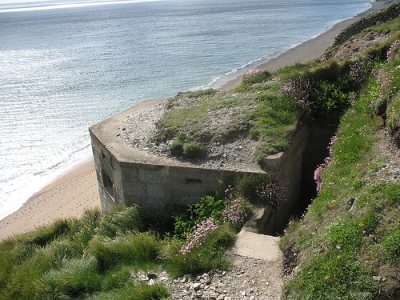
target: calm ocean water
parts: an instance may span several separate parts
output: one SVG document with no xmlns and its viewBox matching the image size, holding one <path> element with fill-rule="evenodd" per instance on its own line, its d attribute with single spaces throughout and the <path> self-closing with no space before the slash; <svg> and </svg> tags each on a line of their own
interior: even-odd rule
<svg viewBox="0 0 400 300">
<path fill-rule="evenodd" d="M 91 155 L 88 127 L 100 121 L 147 99 L 166 97 L 185 91 L 205 86 L 241 69 L 253 62 L 270 57 L 320 34 L 336 23 L 364 11 L 370 7 L 370 0 L 170 0 L 136 1 L 37 1 L 0 1 L 0 219 L 18 209 L 32 194 L 72 168 L 89 159 Z"/>
</svg>

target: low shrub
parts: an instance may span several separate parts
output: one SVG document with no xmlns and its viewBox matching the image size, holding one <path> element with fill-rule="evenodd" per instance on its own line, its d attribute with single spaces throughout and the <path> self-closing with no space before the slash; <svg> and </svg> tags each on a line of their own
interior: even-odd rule
<svg viewBox="0 0 400 300">
<path fill-rule="evenodd" d="M 143 208 L 139 208 L 140 216 L 140 221 L 141 225 L 139 229 L 140 232 L 153 232 L 163 237 L 173 232 L 174 230 L 174 219 L 170 213 L 165 211 L 154 210 Z"/>
<path fill-rule="evenodd" d="M 184 254 L 189 253 L 193 250 L 193 248 L 202 244 L 202 242 L 210 232 L 215 231 L 219 226 L 218 222 L 216 222 L 212 219 L 210 217 L 210 219 L 203 221 L 202 221 L 196 225 L 193 231 L 187 235 L 186 240 L 187 238 L 187 244 L 183 245 L 181 249 L 180 248 L 180 252 Z"/>
<path fill-rule="evenodd" d="M 254 174 L 250 175 L 237 176 L 233 185 L 234 187 L 234 195 L 228 196 L 231 198 L 241 198 L 248 199 L 249 203 L 267 205 L 272 209 L 276 208 L 280 205 L 286 200 L 288 188 L 286 183 L 273 181 L 267 174 Z"/>
<path fill-rule="evenodd" d="M 118 235 L 122 235 L 132 231 L 136 231 L 141 226 L 140 221 L 141 221 L 139 212 L 138 207 L 134 206 L 126 208 L 117 207 L 110 211 L 104 213 L 101 218 L 98 226 L 96 229 L 96 234 L 106 237 L 113 237 Z"/>
<path fill-rule="evenodd" d="M 169 245 L 165 250 L 164 254 L 165 260 L 165 267 L 172 276 L 181 276 L 185 274 L 199 274 L 210 270 L 225 269 L 229 267 L 230 263 L 227 259 L 224 253 L 225 247 L 231 245 L 236 236 L 234 229 L 229 224 L 225 224 L 215 229 L 208 231 L 206 235 L 201 239 L 188 251 L 181 251 L 184 244 L 182 241 L 174 240 L 170 241 Z"/>
<path fill-rule="evenodd" d="M 204 146 L 200 143 L 196 142 L 190 142 L 183 144 L 183 156 L 193 159 L 194 158 L 198 158 L 204 155 L 205 154 L 205 150 Z"/>
<path fill-rule="evenodd" d="M 160 252 L 162 246 L 159 240 L 153 235 L 149 233 L 131 233 L 112 239 L 99 236 L 94 237 L 89 243 L 88 253 L 94 256 L 97 260 L 102 271 L 112 268 L 116 265 L 124 263 L 125 264 L 140 266 L 144 266 L 147 264 L 154 264 Z"/>
<path fill-rule="evenodd" d="M 392 228 L 394 229 L 389 230 L 389 232 L 385 237 L 383 241 L 383 245 L 385 249 L 388 259 L 393 263 L 400 263 L 400 228 L 399 226 L 396 228 Z"/>
<path fill-rule="evenodd" d="M 170 147 L 171 154 L 175 156 L 179 156 L 183 155 L 183 145 L 184 145 L 181 141 L 177 140 L 174 140 Z"/>
<path fill-rule="evenodd" d="M 244 200 L 240 198 L 236 198 L 234 199 L 230 199 L 227 203 L 225 208 L 222 212 L 223 221 L 229 223 L 232 227 L 236 229 L 236 231 L 240 231 L 240 230 L 247 220 L 250 214 L 250 208 L 247 202 Z"/>
<path fill-rule="evenodd" d="M 178 214 L 174 216 L 175 222 L 175 228 L 174 233 L 176 237 L 183 238 L 190 234 L 196 226 L 196 224 L 200 224 L 202 222 L 207 220 L 212 219 L 216 221 L 222 221 L 222 217 L 223 211 L 226 205 L 226 201 L 217 198 L 212 196 L 206 196 L 200 198 L 198 202 L 190 205 L 187 210 L 187 213 L 183 214 Z"/>
<path fill-rule="evenodd" d="M 216 230 L 210 231 L 207 235 L 205 239 L 205 242 L 210 244 L 214 246 L 214 248 L 220 248 L 221 250 L 222 251 L 231 246 L 232 246 L 236 239 L 236 234 L 235 227 L 231 225 L 233 224 L 230 222 L 225 222 L 224 224 L 219 226 Z"/>
<path fill-rule="evenodd" d="M 217 91 L 213 89 L 208 89 L 204 90 L 200 90 L 186 93 L 187 97 L 190 98 L 195 98 L 205 96 L 211 96 L 215 94 L 216 94 Z"/>
<path fill-rule="evenodd" d="M 175 156 L 182 156 L 186 158 L 192 159 L 199 158 L 205 155 L 206 151 L 204 145 L 198 142 L 190 141 L 186 141 L 186 137 L 182 138 L 182 134 L 181 136 L 178 135 L 177 139 L 173 141 L 170 147 L 171 154 Z"/>
<path fill-rule="evenodd" d="M 84 258 L 65 260 L 60 268 L 51 270 L 45 273 L 43 277 L 40 280 L 40 285 L 42 285 L 44 290 L 42 295 L 40 292 L 42 298 L 51 297 L 59 297 L 62 295 L 71 297 L 75 297 L 87 293 L 92 293 L 101 289 L 102 280 L 101 276 L 97 273 L 98 267 L 96 259 L 89 255 L 88 257 Z"/>
<path fill-rule="evenodd" d="M 252 85 L 259 83 L 265 82 L 267 80 L 271 77 L 271 73 L 265 70 L 257 69 L 251 69 L 247 71 L 242 75 L 242 84 L 234 90 L 237 92 L 244 92 L 250 90 Z"/>
<path fill-rule="evenodd" d="M 71 220 L 62 219 L 57 220 L 49 226 L 43 226 L 34 231 L 28 233 L 21 237 L 22 241 L 34 244 L 40 246 L 44 246 L 54 240 L 61 235 L 66 234 L 70 230 L 71 224 Z"/>
</svg>

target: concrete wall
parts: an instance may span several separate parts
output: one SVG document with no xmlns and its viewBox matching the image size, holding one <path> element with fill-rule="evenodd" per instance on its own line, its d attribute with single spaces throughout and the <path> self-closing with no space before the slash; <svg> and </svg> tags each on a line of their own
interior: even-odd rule
<svg viewBox="0 0 400 300">
<path fill-rule="evenodd" d="M 133 110 L 141 110 L 140 105 L 91 127 L 90 132 L 98 182 L 102 209 L 106 210 L 115 205 L 131 206 L 135 204 L 152 209 L 163 210 L 178 210 L 198 201 L 200 197 L 210 194 L 214 194 L 219 188 L 219 183 L 239 174 L 255 174 L 251 173 L 223 170 L 204 169 L 191 164 L 152 155 L 142 151 L 136 150 L 122 141 L 118 133 L 118 129 L 126 115 L 131 115 Z M 307 145 L 309 134 L 309 130 L 305 125 L 294 137 L 289 149 L 284 153 L 268 157 L 264 161 L 261 174 L 267 173 L 286 184 L 288 189 L 286 202 L 281 204 L 276 210 L 265 208 L 257 222 L 260 232 L 274 234 L 285 225 L 287 218 L 299 199 L 302 176 L 302 157 Z"/>
<path fill-rule="evenodd" d="M 178 210 L 198 201 L 200 197 L 210 194 L 215 194 L 219 187 L 219 182 L 228 180 L 231 177 L 241 173 L 239 172 L 200 168 L 193 166 L 180 166 L 142 163 L 134 162 L 122 162 L 116 159 L 110 151 L 91 132 L 92 145 L 99 185 L 101 204 L 103 209 L 108 209 L 115 205 L 131 206 L 135 204 L 152 209 L 163 210 Z"/>
<path fill-rule="evenodd" d="M 265 207 L 263 214 L 262 212 L 257 222 L 257 227 L 261 233 L 268 234 L 275 234 L 281 230 L 284 227 L 288 217 L 299 199 L 301 189 L 303 156 L 304 151 L 307 147 L 310 131 L 308 127 L 304 126 L 295 136 L 289 148 L 286 152 L 271 156 L 264 159 L 263 169 L 267 172 L 274 175 L 278 180 L 286 185 L 287 189 L 287 196 L 286 201 L 279 206 L 275 211 Z"/>
</svg>

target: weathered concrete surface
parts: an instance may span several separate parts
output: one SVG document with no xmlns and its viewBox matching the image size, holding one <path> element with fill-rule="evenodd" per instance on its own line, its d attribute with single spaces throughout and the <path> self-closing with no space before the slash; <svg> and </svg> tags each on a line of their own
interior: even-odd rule
<svg viewBox="0 0 400 300">
<path fill-rule="evenodd" d="M 303 126 L 293 138 L 289 148 L 286 152 L 275 155 L 271 157 L 267 157 L 264 161 L 264 170 L 275 176 L 281 183 L 285 185 L 286 193 L 286 197 L 285 202 L 279 204 L 278 208 L 272 210 L 268 208 L 264 208 L 262 213 L 259 209 L 256 214 L 254 222 L 260 233 L 275 235 L 283 229 L 292 210 L 296 205 L 300 195 L 301 187 L 303 159 L 303 154 L 307 146 L 310 133 L 308 126 Z"/>
<path fill-rule="evenodd" d="M 131 116 L 139 113 L 158 103 L 163 100 L 155 100 L 142 103 L 122 113 L 112 117 L 89 128 L 92 142 L 92 146 L 98 179 L 102 209 L 108 209 L 116 204 L 120 205 L 129 206 L 136 204 L 144 207 L 161 210 L 178 209 L 198 201 L 199 197 L 209 194 L 215 194 L 219 187 L 220 182 L 240 173 L 250 173 L 240 170 L 208 169 L 190 163 L 149 154 L 145 151 L 138 150 L 123 141 L 118 132 L 127 116 Z M 265 174 L 260 168 L 260 173 Z"/>
<path fill-rule="evenodd" d="M 268 235 L 264 235 L 251 232 L 249 232 L 243 229 L 237 236 L 237 239 L 231 251 L 236 254 L 242 256 L 269 261 L 282 261 L 283 255 L 279 247 L 280 238 Z"/>
</svg>

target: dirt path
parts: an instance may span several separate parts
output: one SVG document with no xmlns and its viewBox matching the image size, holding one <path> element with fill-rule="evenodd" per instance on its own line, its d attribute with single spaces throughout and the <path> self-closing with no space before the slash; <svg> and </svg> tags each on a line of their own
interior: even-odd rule
<svg viewBox="0 0 400 300">
<path fill-rule="evenodd" d="M 132 275 L 133 280 L 145 282 L 149 284 L 159 284 L 166 285 L 171 294 L 172 299 L 181 300 L 204 299 L 227 300 L 250 300 L 281 299 L 282 295 L 283 273 L 283 256 L 278 246 L 279 238 L 270 236 L 253 233 L 242 230 L 238 235 L 234 246 L 226 253 L 233 263 L 233 267 L 228 271 L 213 271 L 195 276 L 189 275 L 174 279 L 170 279 L 165 271 L 160 270 L 157 274 L 148 274 L 142 271 Z"/>
</svg>

